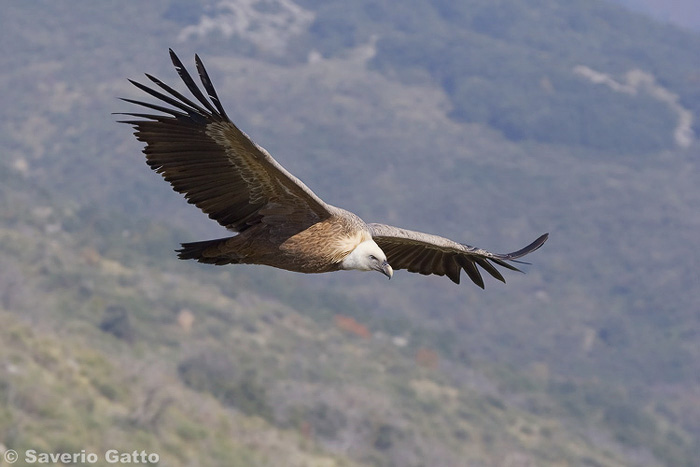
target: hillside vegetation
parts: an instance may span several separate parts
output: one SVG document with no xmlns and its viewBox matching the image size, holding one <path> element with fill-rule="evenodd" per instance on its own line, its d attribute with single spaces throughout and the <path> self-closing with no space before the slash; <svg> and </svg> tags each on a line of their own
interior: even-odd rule
<svg viewBox="0 0 700 467">
<path fill-rule="evenodd" d="M 2 105 L 0 123 L 0 449 L 103 453 L 108 449 L 157 451 L 163 465 L 368 465 L 391 466 L 514 465 L 691 466 L 700 456 L 700 412 L 696 404 L 700 361 L 697 276 L 700 224 L 696 133 L 699 113 L 699 37 L 599 1 L 414 1 L 400 10 L 385 2 L 246 1 L 237 4 L 169 1 L 112 5 L 45 2 L 7 5 L 0 20 Z M 112 113 L 131 110 L 117 96 L 144 98 L 125 80 L 149 72 L 182 90 L 166 54 L 172 46 L 189 68 L 195 51 L 203 58 L 229 116 L 326 201 L 350 209 L 365 219 L 436 233 L 496 251 L 512 251 L 548 230 L 552 236 L 521 274 L 507 274 L 508 285 L 489 280 L 485 289 L 399 271 L 390 282 L 378 275 L 345 272 L 311 277 L 259 267 L 203 267 L 174 258 L 178 243 L 222 236 L 222 230 L 187 203 L 145 165 L 140 145 Z"/>
</svg>

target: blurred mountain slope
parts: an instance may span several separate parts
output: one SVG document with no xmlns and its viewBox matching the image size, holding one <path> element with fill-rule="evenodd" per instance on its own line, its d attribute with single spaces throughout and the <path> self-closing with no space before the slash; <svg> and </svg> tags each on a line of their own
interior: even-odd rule
<svg viewBox="0 0 700 467">
<path fill-rule="evenodd" d="M 351 430 L 362 433 L 357 463 L 406 465 L 398 452 L 412 442 L 424 446 L 414 459 L 442 456 L 446 463 L 463 448 L 481 462 L 502 465 L 498 452 L 512 452 L 538 463 L 563 458 L 605 465 L 679 465 L 696 457 L 698 348 L 698 232 L 697 142 L 685 147 L 673 139 L 679 116 L 659 93 L 690 112 L 697 132 L 697 37 L 601 3 L 528 2 L 495 9 L 474 1 L 469 11 L 444 12 L 448 4 L 423 2 L 398 12 L 376 3 L 341 9 L 337 3 L 245 3 L 244 12 L 256 21 L 182 36 L 210 19 L 237 13 L 235 6 L 172 2 L 75 8 L 60 2 L 9 5 L 3 12 L 0 36 L 9 52 L 0 57 L 3 106 L 0 110 L 0 219 L 5 237 L 0 287 L 3 309 L 22 326 L 45 326 L 49 348 L 73 340 L 117 366 L 142 358 L 167 365 L 157 383 L 224 401 L 267 387 L 268 402 L 244 397 L 234 416 L 263 418 L 270 434 L 285 429 L 302 438 L 315 430 L 313 447 L 343 459 Z M 203 57 L 226 108 L 237 124 L 326 200 L 354 211 L 366 219 L 434 232 L 497 251 L 517 248 L 547 229 L 553 235 L 524 275 L 508 274 L 506 286 L 491 280 L 486 291 L 400 272 L 389 282 L 364 274 L 340 273 L 315 278 L 255 267 L 207 268 L 174 260 L 177 242 L 220 236 L 222 231 L 177 195 L 144 165 L 140 146 L 111 112 L 130 110 L 116 96 L 143 97 L 125 81 L 147 71 L 172 84 L 178 80 L 166 57 L 172 46 L 190 67 L 194 51 Z M 246 340 L 232 350 L 231 337 L 216 320 L 199 327 L 208 315 L 233 319 L 232 307 L 249 312 L 256 335 L 272 332 L 261 310 L 283 310 L 308 324 L 307 335 L 331 333 L 347 344 L 300 345 L 294 367 L 273 362 L 290 352 L 300 336 L 280 330 L 271 341 Z M 655 79 L 634 93 L 614 90 L 636 69 Z M 386 380 L 370 363 L 386 353 L 393 366 L 408 368 Z M 340 401 L 327 399 L 349 380 L 380 381 L 377 388 L 349 388 Z M 194 316 L 195 335 L 173 334 L 184 309 Z M 352 403 L 387 416 L 371 422 L 344 411 Z M 245 32 L 264 20 L 273 45 L 283 38 L 287 48 L 266 47 L 265 36 Z M 439 406 L 469 412 L 487 406 L 464 426 Z M 91 435 L 77 434 L 76 448 L 109 434 L 101 424 Z M 579 64 L 610 78 L 598 84 L 574 70 Z M 553 11 L 579 20 L 552 31 Z M 137 374 L 138 384 L 126 406 L 147 392 L 147 377 Z M 319 380 L 315 372 L 346 368 L 348 375 Z M 132 344 L 120 343 L 128 329 L 121 315 L 136 323 Z M 436 417 L 430 426 L 413 425 L 422 410 Z M 509 28 L 495 29 L 494 14 L 510 17 Z M 534 119 L 518 137 L 506 124 L 530 121 Z M 240 367 L 229 355 L 259 355 Z M 6 422 L 2 443 L 12 448 L 11 422 Z M 292 12 L 291 30 L 273 20 Z M 296 394 L 297 408 L 282 403 L 286 392 Z M 246 447 L 254 462 L 262 462 L 254 442 Z M 188 348 L 176 357 L 167 357 L 169 346 Z M 532 417 L 537 428 L 521 426 L 518 417 Z M 57 360 L 78 352 L 68 342 Z M 207 284 L 200 299 L 189 300 L 199 284 Z M 234 320 L 224 328 L 240 333 L 242 323 Z M 392 404 L 420 404 L 403 412 Z M 586 138 L 561 129 L 588 130 Z M 361 405 L 369 391 L 378 399 Z M 289 348 L 270 344 L 287 338 Z M 49 365 L 47 375 L 66 370 Z M 51 337 L 58 322 L 62 338 Z M 455 428 L 448 436 L 437 427 Z M 115 335 L 105 340 L 103 326 Z"/>
<path fill-rule="evenodd" d="M 698 4 L 692 0 L 680 0 L 672 2 L 668 2 L 659 0 L 614 0 L 618 3 L 624 5 L 633 10 L 643 12 L 660 21 L 666 22 L 687 28 L 693 29 L 697 31 L 700 26 L 700 8 Z"/>
</svg>

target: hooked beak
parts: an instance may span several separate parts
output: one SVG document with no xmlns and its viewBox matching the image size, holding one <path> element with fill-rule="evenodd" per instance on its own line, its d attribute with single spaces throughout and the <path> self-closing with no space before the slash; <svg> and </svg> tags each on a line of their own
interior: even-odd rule
<svg viewBox="0 0 700 467">
<path fill-rule="evenodd" d="M 393 270 L 392 268 L 387 261 L 384 261 L 381 266 L 382 267 L 378 270 L 381 272 L 385 275 L 386 275 L 390 280 L 393 275 Z"/>
</svg>

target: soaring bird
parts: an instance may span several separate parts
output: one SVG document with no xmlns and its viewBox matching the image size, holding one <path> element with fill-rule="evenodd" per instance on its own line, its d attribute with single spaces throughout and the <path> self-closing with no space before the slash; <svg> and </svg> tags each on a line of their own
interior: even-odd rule
<svg viewBox="0 0 700 467">
<path fill-rule="evenodd" d="M 263 148 L 255 143 L 229 119 L 200 58 L 195 54 L 196 66 L 206 97 L 174 52 L 170 50 L 171 62 L 194 98 L 190 99 L 153 76 L 145 75 L 157 88 L 129 80 L 134 86 L 162 102 L 158 104 L 123 98 L 127 102 L 159 113 L 121 113 L 137 120 L 121 121 L 134 126 L 136 139 L 146 144 L 144 151 L 148 165 L 208 216 L 236 234 L 225 238 L 181 244 L 179 259 L 191 259 L 210 264 L 259 264 L 302 273 L 321 273 L 342 270 L 377 271 L 391 278 L 394 270 L 404 269 L 426 275 L 447 276 L 458 285 L 462 269 L 478 287 L 484 288 L 484 282 L 477 265 L 499 281 L 506 281 L 493 264 L 512 270 L 519 271 L 512 263 L 542 246 L 549 234 L 544 234 L 527 246 L 513 253 L 497 254 L 438 236 L 377 223 L 366 223 L 355 214 L 324 202 L 302 182 L 286 170 Z"/>
</svg>

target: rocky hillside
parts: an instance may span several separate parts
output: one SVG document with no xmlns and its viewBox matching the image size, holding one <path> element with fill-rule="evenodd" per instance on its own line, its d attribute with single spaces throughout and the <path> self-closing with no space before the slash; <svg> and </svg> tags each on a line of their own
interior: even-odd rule
<svg viewBox="0 0 700 467">
<path fill-rule="evenodd" d="M 595 465 L 695 465 L 700 436 L 697 389 L 700 366 L 697 271 L 700 192 L 697 188 L 699 37 L 599 1 L 470 2 L 415 1 L 404 10 L 380 2 L 286 1 L 272 2 L 155 2 L 117 5 L 44 2 L 6 6 L 0 19 L 2 103 L 0 110 L 0 313 L 5 326 L 0 326 L 0 443 L 4 449 L 104 453 L 107 449 L 157 451 L 164 465 L 413 465 Z M 351 209 L 366 219 L 432 232 L 497 251 L 511 251 L 549 230 L 551 239 L 522 274 L 507 274 L 508 285 L 490 280 L 485 289 L 399 271 L 391 281 L 359 272 L 308 276 L 255 267 L 204 267 L 176 260 L 173 251 L 182 242 L 219 237 L 224 232 L 175 193 L 144 164 L 140 145 L 112 113 L 130 109 L 115 97 L 143 97 L 125 80 L 149 72 L 174 85 L 178 79 L 167 58 L 172 46 L 190 67 L 194 51 L 202 55 L 228 112 L 237 124 L 328 202 Z"/>
</svg>

